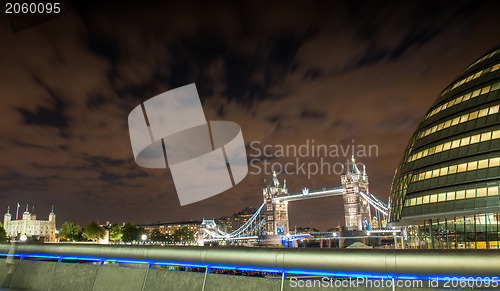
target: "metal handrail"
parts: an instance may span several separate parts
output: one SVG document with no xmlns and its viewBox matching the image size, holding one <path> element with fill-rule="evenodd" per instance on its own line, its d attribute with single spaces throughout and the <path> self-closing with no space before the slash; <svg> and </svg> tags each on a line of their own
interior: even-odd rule
<svg viewBox="0 0 500 291">
<path fill-rule="evenodd" d="M 36 245 L 22 244 L 17 244 L 13 250 L 11 244 L 0 244 L 0 253 L 23 254 L 29 254 L 34 255 L 41 254 L 57 256 L 69 256 L 131 259 L 158 261 L 167 261 L 190 262 L 209 267 L 215 265 L 219 265 L 250 267 L 254 266 L 263 267 L 285 273 L 295 270 L 318 270 L 338 272 L 374 273 L 392 277 L 397 274 L 435 275 L 476 276 L 498 276 L 500 272 L 500 251 L 496 250 L 381 250 L 349 249 L 312 249 L 254 248 L 200 247 L 187 247 L 171 246 L 167 247 L 151 246 L 107 245 L 51 244 Z"/>
</svg>

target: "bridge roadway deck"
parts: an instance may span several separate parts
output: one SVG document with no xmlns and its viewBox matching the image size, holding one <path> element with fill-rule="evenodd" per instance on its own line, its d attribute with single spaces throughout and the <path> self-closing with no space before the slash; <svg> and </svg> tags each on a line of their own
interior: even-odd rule
<svg viewBox="0 0 500 291">
<path fill-rule="evenodd" d="M 304 199 L 318 198 L 336 196 L 341 195 L 343 194 L 343 190 L 341 186 L 339 187 L 326 188 L 311 190 L 306 194 L 302 192 L 288 193 L 290 194 L 275 196 L 275 200 L 293 201 L 306 200 Z"/>
</svg>

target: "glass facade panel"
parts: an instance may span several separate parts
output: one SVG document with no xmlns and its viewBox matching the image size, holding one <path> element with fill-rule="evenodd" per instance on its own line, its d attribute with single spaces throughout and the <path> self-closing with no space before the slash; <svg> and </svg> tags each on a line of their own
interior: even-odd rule
<svg viewBox="0 0 500 291">
<path fill-rule="evenodd" d="M 479 116 L 480 109 L 467 114 L 465 114 L 461 116 L 451 119 L 451 127 L 457 125 L 461 123 L 465 123 L 469 121 L 477 119 Z M 433 126 L 430 128 L 421 132 L 418 136 L 420 138 L 427 136 L 443 129 L 445 124 L 450 121 L 450 120 L 448 120 Z M 487 107 L 488 112 L 488 116 L 489 115 L 497 114 L 499 110 L 500 106 L 500 105 L 495 105 L 488 108 Z"/>
<path fill-rule="evenodd" d="M 499 220 L 500 215 L 496 213 L 490 214 L 483 214 L 434 219 L 424 221 L 420 224 L 409 226 L 406 229 L 407 237 L 405 243 L 406 248 L 414 249 L 421 248 L 460 249 L 500 249 L 499 242 L 500 229 Z"/>
<path fill-rule="evenodd" d="M 478 161 L 478 169 L 488 168 L 486 167 L 488 167 L 489 161 L 488 159 L 485 159 Z"/>
<path fill-rule="evenodd" d="M 466 248 L 465 231 L 465 222 L 463 217 L 454 217 L 455 221 L 456 239 L 456 249 L 464 249 Z"/>
<path fill-rule="evenodd" d="M 497 196 L 498 194 L 498 187 L 489 187 L 488 190 L 488 196 Z"/>
<path fill-rule="evenodd" d="M 457 165 L 454 165 L 450 166 L 448 172 L 450 173 L 448 174 L 453 174 L 457 172 Z"/>
<path fill-rule="evenodd" d="M 476 240 L 475 229 L 475 221 L 473 217 L 466 217 L 464 221 L 465 232 L 466 242 L 466 248 L 470 248 L 474 249 L 475 247 Z"/>
<path fill-rule="evenodd" d="M 440 94 L 440 96 L 442 96 L 455 89 L 458 87 L 478 78 L 481 76 L 489 73 L 498 70 L 499 65 L 496 64 L 492 66 L 479 71 L 466 77 L 465 77 L 459 81 L 456 82 L 451 85 Z"/>
<path fill-rule="evenodd" d="M 487 196 L 487 188 L 480 188 L 476 190 L 476 197 L 483 197 Z"/>
<path fill-rule="evenodd" d="M 470 189 L 466 190 L 466 197 L 467 199 L 471 198 L 475 198 L 476 193 L 476 189 Z"/>
<path fill-rule="evenodd" d="M 459 199 L 465 199 L 465 191 L 463 190 L 459 190 L 461 191 L 457 191 L 456 193 L 456 197 L 457 201 Z"/>
<path fill-rule="evenodd" d="M 442 152 L 461 147 L 463 147 L 481 142 L 486 142 L 492 139 L 496 139 L 500 138 L 500 130 L 493 131 L 489 131 L 485 133 L 481 134 L 476 134 L 466 137 L 443 143 L 422 151 L 420 151 L 411 155 L 407 158 L 408 162 L 412 162 L 417 160 L 423 158 L 427 157 L 428 155 L 435 154 L 439 152 Z M 439 151 L 437 150 L 439 147 Z"/>
<path fill-rule="evenodd" d="M 491 160 L 490 158 L 489 165 L 491 167 L 495 167 L 500 165 L 500 158 L 492 158 Z"/>
<path fill-rule="evenodd" d="M 480 109 L 478 116 L 478 118 L 483 117 L 488 115 L 488 108 L 486 108 L 481 110 Z"/>
</svg>

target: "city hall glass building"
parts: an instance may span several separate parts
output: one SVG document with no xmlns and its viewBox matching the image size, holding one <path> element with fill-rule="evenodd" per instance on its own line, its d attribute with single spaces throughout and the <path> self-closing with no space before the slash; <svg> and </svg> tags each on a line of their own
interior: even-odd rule
<svg viewBox="0 0 500 291">
<path fill-rule="evenodd" d="M 405 227 L 404 236 L 406 248 L 460 248 L 499 249 L 499 230 L 500 206 L 499 199 L 500 163 L 500 47 L 497 47 L 479 58 L 468 67 L 442 92 L 426 114 L 411 138 L 393 180 L 390 201 L 390 221 L 393 225 Z"/>
</svg>

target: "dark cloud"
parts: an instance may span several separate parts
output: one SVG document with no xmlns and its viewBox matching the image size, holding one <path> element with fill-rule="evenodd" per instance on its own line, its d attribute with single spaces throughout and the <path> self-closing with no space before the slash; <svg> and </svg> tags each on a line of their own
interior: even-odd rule
<svg viewBox="0 0 500 291">
<path fill-rule="evenodd" d="M 327 114 L 326 112 L 312 111 L 305 109 L 300 114 L 300 118 L 317 119 L 323 119 L 325 118 Z"/>
<path fill-rule="evenodd" d="M 44 96 L 39 96 L 43 99 L 48 99 L 47 105 L 43 105 L 39 106 L 34 110 L 29 110 L 21 108 L 17 108 L 17 110 L 22 116 L 26 124 L 31 125 L 51 126 L 56 128 L 65 129 L 69 125 L 69 121 L 65 114 L 65 110 L 67 106 L 61 98 L 50 87 L 37 77 L 34 77 L 35 83 L 42 87 L 48 98 Z"/>
</svg>

